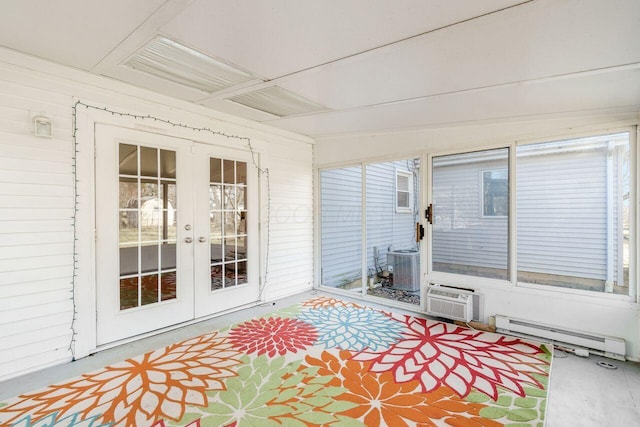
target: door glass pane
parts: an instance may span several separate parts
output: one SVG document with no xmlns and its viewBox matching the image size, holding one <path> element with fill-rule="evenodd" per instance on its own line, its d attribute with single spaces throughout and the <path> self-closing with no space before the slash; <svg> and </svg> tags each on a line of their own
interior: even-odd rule
<svg viewBox="0 0 640 427">
<path fill-rule="evenodd" d="M 159 301 L 159 291 L 158 287 L 159 283 L 158 278 L 160 277 L 156 274 L 150 275 L 141 276 L 141 305 L 146 305 L 155 303 Z"/>
<path fill-rule="evenodd" d="M 243 162 L 236 162 L 236 184 L 247 184 L 247 164 Z"/>
<path fill-rule="evenodd" d="M 121 278 L 119 286 L 120 286 L 120 310 L 123 310 L 136 307 L 139 305 L 138 290 L 138 276 L 134 277 L 126 278 Z"/>
<path fill-rule="evenodd" d="M 362 168 L 357 166 L 324 170 L 320 171 L 321 233 L 321 285 L 361 292 L 362 286 Z"/>
<path fill-rule="evenodd" d="M 174 151 L 166 150 L 160 150 L 160 176 L 163 178 L 176 178 L 176 154 Z"/>
<path fill-rule="evenodd" d="M 235 162 L 231 160 L 223 160 L 223 169 L 224 183 L 229 184 L 234 184 L 235 182 Z"/>
<path fill-rule="evenodd" d="M 246 183 L 247 163 L 225 159 L 211 158 L 209 164 L 210 169 L 209 174 L 210 179 L 209 192 L 210 251 L 211 291 L 246 283 L 246 268 L 247 250 L 246 225 L 244 219 L 247 213 L 246 197 L 247 187 Z M 243 270 L 237 268 L 238 260 L 243 260 Z M 221 180 L 224 181 L 224 185 L 220 185 Z"/>
<path fill-rule="evenodd" d="M 119 144 L 120 171 L 119 182 L 119 203 L 120 291 L 120 309 L 124 310 L 176 298 L 176 251 L 175 253 L 177 190 L 175 176 L 175 152 L 148 147 Z"/>
<path fill-rule="evenodd" d="M 453 273 L 509 280 L 508 257 L 508 227 L 509 185 L 508 180 L 509 148 L 433 157 L 433 224 L 432 255 L 434 271 Z"/>
<path fill-rule="evenodd" d="M 176 280 L 176 271 L 169 271 L 161 274 L 161 301 L 164 301 L 176 298 L 177 297 Z"/>
<path fill-rule="evenodd" d="M 150 272 L 154 272 L 158 270 L 158 261 L 159 253 L 157 244 L 152 244 L 148 245 L 140 245 L 141 263 L 141 271 L 145 273 Z"/>
<path fill-rule="evenodd" d="M 416 223 L 420 222 L 419 203 L 420 159 L 408 159 L 404 160 L 371 164 L 366 166 L 366 220 L 367 294 L 406 303 L 420 305 L 420 260 L 419 245 L 416 239 Z"/>
<path fill-rule="evenodd" d="M 518 146 L 517 151 L 517 262 L 519 282 L 629 295 L 629 235 L 630 213 L 630 154 L 629 132 L 615 134 Z"/>
<path fill-rule="evenodd" d="M 140 147 L 140 168 L 142 176 L 151 177 L 158 177 L 158 150 L 154 148 L 146 147 Z"/>
<path fill-rule="evenodd" d="M 134 209 L 138 208 L 138 188 L 137 179 L 133 178 L 121 178 L 119 185 L 119 208 L 124 209 Z"/>
<path fill-rule="evenodd" d="M 119 175 L 138 175 L 138 147 L 134 145 L 124 144 L 119 144 Z"/>
<path fill-rule="evenodd" d="M 210 183 L 222 183 L 222 160 L 218 158 L 210 158 Z"/>
</svg>

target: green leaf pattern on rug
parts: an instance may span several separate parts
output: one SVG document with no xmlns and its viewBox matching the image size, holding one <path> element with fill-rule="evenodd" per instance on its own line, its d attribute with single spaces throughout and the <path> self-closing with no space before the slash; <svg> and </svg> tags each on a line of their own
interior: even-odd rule
<svg viewBox="0 0 640 427">
<path fill-rule="evenodd" d="M 335 397 L 345 392 L 345 388 L 327 386 L 333 376 L 318 376 L 318 369 L 314 367 L 298 370 L 301 362 L 285 363 L 285 357 L 269 358 L 263 355 L 253 358 L 246 356 L 241 358 L 243 365 L 237 370 L 238 376 L 226 381 L 227 390 L 209 392 L 210 404 L 205 408 L 192 408 L 198 413 L 190 413 L 181 421 L 202 418 L 201 426 L 224 426 L 236 422 L 237 427 L 252 426 L 294 426 L 327 425 L 347 427 L 354 426 L 363 426 L 360 422 L 338 415 L 354 407 L 354 403 L 334 400 Z"/>
<path fill-rule="evenodd" d="M 283 318 L 295 318 L 306 308 L 300 305 L 295 305 L 289 307 L 283 308 L 276 311 L 270 312 L 261 316 L 256 317 L 258 318 L 268 318 L 276 316 Z"/>
<path fill-rule="evenodd" d="M 546 391 L 548 388 L 548 377 L 534 373 L 535 378 L 543 384 L 546 389 L 542 390 L 531 387 L 525 387 L 526 397 L 522 398 L 518 397 L 514 398 L 512 394 L 508 391 L 500 388 L 498 401 L 494 401 L 484 393 L 477 392 L 473 392 L 468 395 L 466 400 L 474 403 L 481 403 L 488 406 L 480 410 L 480 416 L 502 423 L 507 427 L 520 427 L 543 426 L 546 406 Z"/>
</svg>

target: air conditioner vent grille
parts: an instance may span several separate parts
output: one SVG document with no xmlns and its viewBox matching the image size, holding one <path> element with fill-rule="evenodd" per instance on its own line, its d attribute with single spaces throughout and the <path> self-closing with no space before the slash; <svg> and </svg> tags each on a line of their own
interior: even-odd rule
<svg viewBox="0 0 640 427">
<path fill-rule="evenodd" d="M 466 291 L 453 289 L 444 289 L 438 285 L 433 285 L 428 288 L 426 302 L 427 300 L 427 313 L 433 315 L 444 318 L 468 322 L 472 320 L 473 316 L 473 301 L 472 294 Z"/>
</svg>

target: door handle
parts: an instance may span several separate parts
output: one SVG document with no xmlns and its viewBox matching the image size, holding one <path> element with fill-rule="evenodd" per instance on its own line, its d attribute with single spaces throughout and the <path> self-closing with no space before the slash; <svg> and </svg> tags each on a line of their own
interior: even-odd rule
<svg viewBox="0 0 640 427">
<path fill-rule="evenodd" d="M 187 243 L 192 243 L 193 241 L 194 240 L 190 237 L 187 237 L 183 240 Z"/>
<path fill-rule="evenodd" d="M 420 242 L 424 237 L 424 228 L 421 223 L 416 223 L 416 242 Z"/>
<path fill-rule="evenodd" d="M 202 243 L 206 242 L 206 238 L 203 236 L 202 236 L 198 238 L 198 241 Z"/>
</svg>

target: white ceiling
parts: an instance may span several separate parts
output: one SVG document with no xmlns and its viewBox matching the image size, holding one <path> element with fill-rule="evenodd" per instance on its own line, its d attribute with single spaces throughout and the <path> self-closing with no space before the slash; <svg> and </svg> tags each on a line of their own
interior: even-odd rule
<svg viewBox="0 0 640 427">
<path fill-rule="evenodd" d="M 640 111 L 640 0 L 273 0 L 22 0 L 18 1 L 0 0 L 0 45 L 69 66 L 100 74 L 208 107 L 315 137 L 541 116 L 546 114 L 607 110 Z M 257 79 L 210 94 L 137 71 L 121 64 L 159 34 L 253 74 Z M 276 85 L 326 107 L 319 112 L 280 117 L 234 103 L 227 98 Z"/>
</svg>

